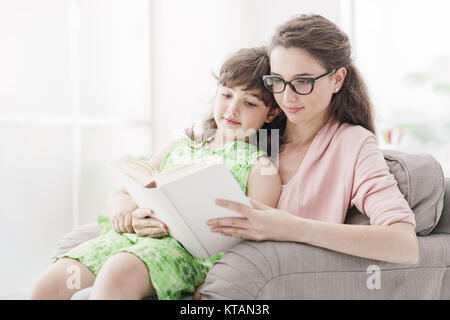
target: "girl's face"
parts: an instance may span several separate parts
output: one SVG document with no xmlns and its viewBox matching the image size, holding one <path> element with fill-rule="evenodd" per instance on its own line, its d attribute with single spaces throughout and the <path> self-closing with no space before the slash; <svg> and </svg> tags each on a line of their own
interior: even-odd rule
<svg viewBox="0 0 450 320">
<path fill-rule="evenodd" d="M 289 85 L 286 85 L 285 91 L 274 95 L 275 99 L 280 107 L 285 113 L 289 121 L 294 124 L 310 124 L 321 123 L 326 120 L 327 110 L 330 104 L 332 96 L 341 85 L 341 81 L 339 81 L 340 74 L 336 78 L 337 73 L 320 79 L 315 82 L 313 91 L 308 95 L 300 95 L 294 92 Z M 271 74 L 280 77 L 286 81 L 290 81 L 296 78 L 316 78 L 332 70 L 327 70 L 314 58 L 305 51 L 301 49 L 292 47 L 287 49 L 283 47 L 275 47 L 270 55 Z"/>
<path fill-rule="evenodd" d="M 261 94 L 259 89 L 245 91 L 242 87 L 231 88 L 224 86 L 219 86 L 215 99 L 214 106 L 214 117 L 219 133 L 229 142 L 239 139 L 247 138 L 257 132 L 263 125 L 266 121 L 271 122 L 268 115 L 270 108 L 262 101 Z"/>
</svg>

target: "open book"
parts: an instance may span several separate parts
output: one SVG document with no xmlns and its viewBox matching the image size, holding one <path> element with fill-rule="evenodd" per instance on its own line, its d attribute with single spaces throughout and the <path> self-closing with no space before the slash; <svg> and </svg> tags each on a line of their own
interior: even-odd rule
<svg viewBox="0 0 450 320">
<path fill-rule="evenodd" d="M 206 224 L 207 219 L 223 217 L 243 217 L 232 211 L 215 205 L 214 199 L 220 198 L 234 201 L 253 207 L 230 172 L 221 159 L 214 157 L 182 166 L 160 173 L 155 170 L 145 161 L 126 157 L 111 164 L 121 172 L 120 178 L 126 189 L 138 206 L 142 208 L 151 208 L 154 212 L 153 216 L 161 220 L 167 225 L 170 235 L 179 241 L 189 253 L 198 258 L 206 258 L 219 253 L 233 246 L 242 240 L 238 238 L 228 237 L 212 232 Z"/>
</svg>

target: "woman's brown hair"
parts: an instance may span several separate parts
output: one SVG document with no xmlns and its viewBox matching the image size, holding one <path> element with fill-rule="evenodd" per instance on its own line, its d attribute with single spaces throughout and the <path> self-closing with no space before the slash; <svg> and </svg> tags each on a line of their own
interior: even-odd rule
<svg viewBox="0 0 450 320">
<path fill-rule="evenodd" d="M 269 52 L 279 46 L 286 48 L 300 48 L 318 60 L 327 71 L 344 67 L 347 72 L 343 85 L 338 93 L 334 94 L 329 109 L 329 116 L 337 120 L 342 123 L 348 123 L 361 126 L 375 134 L 375 129 L 373 115 L 373 108 L 369 97 L 367 88 L 359 72 L 355 66 L 351 56 L 352 52 L 350 41 L 347 35 L 337 27 L 334 23 L 319 15 L 298 15 L 279 27 L 272 38 L 269 48 Z"/>
<path fill-rule="evenodd" d="M 262 46 L 254 48 L 247 48 L 241 49 L 229 57 L 222 65 L 218 76 L 214 75 L 218 84 L 226 87 L 233 88 L 243 86 L 244 90 L 252 90 L 256 89 L 260 91 L 261 95 L 260 97 L 264 104 L 271 109 L 269 113 L 273 112 L 279 108 L 272 94 L 265 87 L 262 80 L 262 76 L 270 73 L 270 68 L 268 50 L 267 46 Z M 264 123 L 263 127 L 256 133 L 256 140 L 257 146 L 264 146 L 268 155 L 271 156 L 271 143 L 273 130 L 279 130 L 279 144 L 281 146 L 285 128 L 286 119 L 283 113 L 279 111 L 279 115 L 270 123 Z M 190 139 L 203 145 L 215 134 L 217 127 L 212 109 L 209 114 L 203 120 L 201 124 L 201 134 L 197 134 L 193 126 L 185 131 L 186 134 Z M 263 129 L 267 129 L 267 140 L 262 143 L 259 140 L 264 138 L 261 133 Z M 254 142 L 252 138 L 250 142 Z"/>
</svg>

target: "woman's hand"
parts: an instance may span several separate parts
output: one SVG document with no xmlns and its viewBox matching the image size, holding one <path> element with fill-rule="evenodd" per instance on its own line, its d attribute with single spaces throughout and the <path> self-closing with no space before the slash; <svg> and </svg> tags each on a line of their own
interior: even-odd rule
<svg viewBox="0 0 450 320">
<path fill-rule="evenodd" d="M 267 240 L 278 241 L 292 241 L 292 235 L 290 232 L 292 223 L 299 218 L 287 212 L 267 206 L 249 198 L 250 201 L 254 208 L 251 208 L 235 202 L 220 199 L 216 199 L 216 204 L 220 206 L 234 211 L 242 215 L 244 218 L 221 218 L 208 220 L 207 225 L 211 227 L 211 231 L 221 233 L 222 235 L 243 238 L 243 239 L 259 241 Z"/>
<path fill-rule="evenodd" d="M 142 236 L 147 236 L 153 238 L 161 238 L 168 235 L 168 229 L 166 225 L 160 220 L 150 216 L 155 213 L 151 209 L 139 208 L 134 210 L 132 214 L 132 225 L 137 235 Z"/>
</svg>

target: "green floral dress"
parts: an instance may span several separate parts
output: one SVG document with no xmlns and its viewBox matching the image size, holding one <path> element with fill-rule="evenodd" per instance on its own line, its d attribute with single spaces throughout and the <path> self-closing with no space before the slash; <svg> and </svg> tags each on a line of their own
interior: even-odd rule
<svg viewBox="0 0 450 320">
<path fill-rule="evenodd" d="M 120 252 L 128 252 L 137 256 L 146 263 L 152 284 L 156 291 L 158 300 L 174 299 L 180 299 L 182 292 L 194 293 L 197 286 L 204 282 L 207 274 L 216 260 L 220 259 L 222 253 L 209 258 L 196 258 L 191 255 L 173 238 L 169 236 L 159 239 L 138 236 L 135 234 L 115 232 L 108 216 L 99 215 L 97 221 L 101 229 L 101 236 L 82 243 L 54 261 L 66 257 L 77 259 L 97 275 L 104 263 L 112 256 Z M 173 146 L 165 156 L 161 164 L 160 172 L 209 156 L 220 156 L 239 184 L 245 194 L 247 190 L 247 179 L 252 166 L 263 153 L 254 146 L 241 141 L 232 142 L 215 151 L 210 150 L 207 144 L 194 143 L 187 137 L 183 137 Z"/>
</svg>

